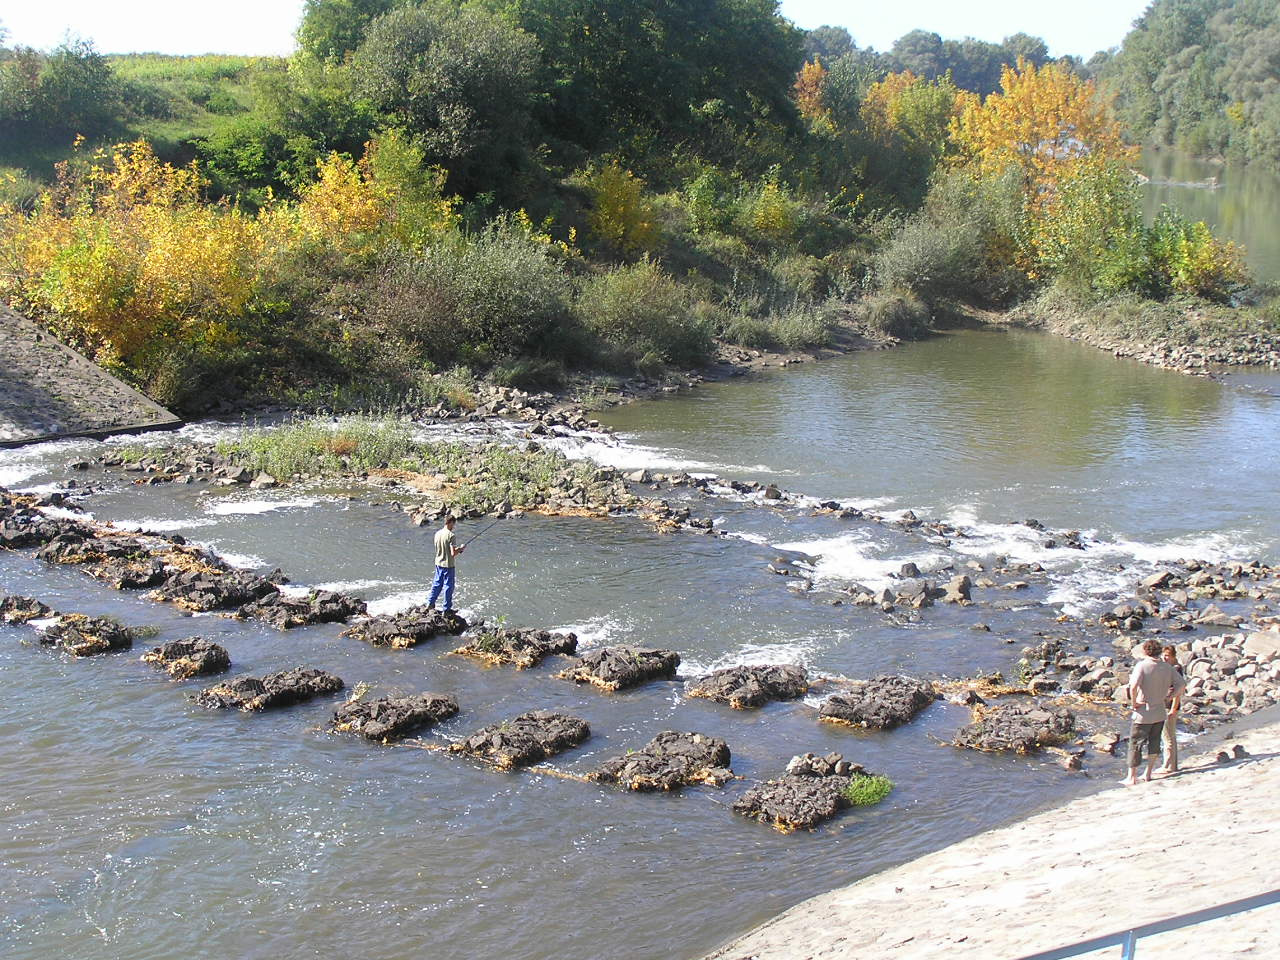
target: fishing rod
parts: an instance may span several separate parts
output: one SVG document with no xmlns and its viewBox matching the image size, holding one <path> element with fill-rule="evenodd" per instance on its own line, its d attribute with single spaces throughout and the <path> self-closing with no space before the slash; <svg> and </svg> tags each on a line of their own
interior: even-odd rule
<svg viewBox="0 0 1280 960">
<path fill-rule="evenodd" d="M 489 530 L 500 522 L 503 518 L 499 517 L 488 524 L 480 531 L 468 540 L 463 546 L 468 547 L 482 536 Z"/>
</svg>

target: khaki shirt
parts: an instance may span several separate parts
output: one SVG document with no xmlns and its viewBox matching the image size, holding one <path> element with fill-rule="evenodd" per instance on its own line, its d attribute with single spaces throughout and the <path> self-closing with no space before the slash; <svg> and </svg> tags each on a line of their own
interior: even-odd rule
<svg viewBox="0 0 1280 960">
<path fill-rule="evenodd" d="M 455 537 L 454 531 L 442 527 L 434 536 L 435 556 L 435 565 L 439 567 L 454 568 L 453 548 Z"/>
<path fill-rule="evenodd" d="M 1134 692 L 1132 720 L 1141 723 L 1152 723 L 1165 720 L 1167 716 L 1166 703 L 1167 698 L 1180 695 L 1185 688 L 1185 681 L 1175 667 L 1163 661 L 1144 657 L 1135 667 L 1130 679 L 1129 689 Z"/>
</svg>

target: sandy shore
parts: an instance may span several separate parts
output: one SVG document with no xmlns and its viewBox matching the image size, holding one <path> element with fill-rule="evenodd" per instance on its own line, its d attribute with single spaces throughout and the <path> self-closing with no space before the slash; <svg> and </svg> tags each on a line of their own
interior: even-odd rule
<svg viewBox="0 0 1280 960">
<path fill-rule="evenodd" d="M 927 958 L 1009 960 L 1280 887 L 1280 708 L 1271 709 L 1236 728 L 1220 728 L 1187 747 L 1180 774 L 1127 789 L 1117 785 L 1007 827 L 983 833 L 927 856 L 802 903 L 709 956 L 706 960 L 809 960 L 813 958 Z M 1145 960 L 1160 957 L 1280 957 L 1280 903 L 1139 941 L 1138 956 Z M 1244 759 L 1219 764 L 1215 754 L 1238 743 L 1249 753 Z M 1120 956 L 1119 947 L 1090 956 Z"/>
</svg>

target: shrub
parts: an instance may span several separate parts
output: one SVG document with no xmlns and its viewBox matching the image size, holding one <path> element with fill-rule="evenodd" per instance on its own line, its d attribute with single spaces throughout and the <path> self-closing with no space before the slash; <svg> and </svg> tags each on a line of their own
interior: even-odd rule
<svg viewBox="0 0 1280 960">
<path fill-rule="evenodd" d="M 556 389 L 564 385 L 565 375 L 564 365 L 560 360 L 541 358 L 521 358 L 496 366 L 491 375 L 494 382 L 501 386 L 512 387 L 528 391 Z"/>
<path fill-rule="evenodd" d="M 633 257 L 654 251 L 661 240 L 661 232 L 656 205 L 644 197 L 644 181 L 615 163 L 609 163 L 587 172 L 581 179 L 589 195 L 591 206 L 588 216 L 588 225 L 592 236 L 617 252 Z"/>
<path fill-rule="evenodd" d="M 1225 302 L 1248 280 L 1240 249 L 1232 243 L 1217 240 L 1203 221 L 1191 222 L 1169 208 L 1164 208 L 1157 217 L 1149 232 L 1153 257 L 1173 291 Z"/>
<path fill-rule="evenodd" d="M 881 775 L 855 774 L 844 792 L 845 798 L 854 806 L 868 806 L 879 802 L 889 795 L 893 787 L 893 783 L 888 777 Z"/>
<path fill-rule="evenodd" d="M 449 236 L 420 255 L 394 254 L 365 298 L 365 312 L 352 324 L 369 326 L 376 340 L 386 336 L 388 343 L 404 345 L 419 357 L 444 367 L 461 360 L 485 365 L 535 350 L 551 329 L 565 321 L 569 312 L 570 282 L 553 256 L 555 248 L 528 234 L 515 220 L 500 220 L 475 237 Z"/>
<path fill-rule="evenodd" d="M 979 178 L 961 170 L 936 177 L 922 210 L 907 219 L 894 231 L 874 260 L 873 274 L 879 287 L 907 289 L 930 301 L 949 299 L 977 299 L 995 303 L 1007 302 L 1023 292 L 1027 285 L 1026 269 L 1029 257 L 1022 189 L 1013 170 L 998 176 Z"/>
<path fill-rule="evenodd" d="M 743 236 L 760 245 L 774 248 L 786 246 L 795 242 L 806 219 L 806 212 L 803 206 L 779 180 L 775 170 L 741 195 L 736 205 L 734 227 Z"/>
<path fill-rule="evenodd" d="M 828 344 L 830 340 L 829 320 L 821 307 L 798 305 L 772 318 L 769 322 L 769 331 L 775 343 L 784 350 L 802 350 Z"/>
<path fill-rule="evenodd" d="M 982 262 L 981 239 L 970 223 L 962 222 L 935 223 L 926 215 L 916 215 L 907 219 L 876 259 L 875 273 L 879 286 L 910 291 L 928 300 L 962 297 L 974 292 Z"/>
<path fill-rule="evenodd" d="M 928 309 L 920 299 L 909 290 L 891 289 L 875 293 L 863 303 L 863 321 L 872 331 L 904 339 L 918 338 L 928 331 L 931 318 Z"/>
<path fill-rule="evenodd" d="M 618 350 L 622 360 L 651 368 L 658 364 L 695 365 L 709 359 L 712 346 L 710 323 L 693 315 L 686 292 L 653 263 L 646 260 L 636 264 L 615 268 L 586 282 L 579 293 L 577 312 L 584 325 Z"/>
<path fill-rule="evenodd" d="M 732 220 L 732 182 L 720 169 L 711 167 L 685 183 L 683 194 L 685 205 L 688 214 L 690 227 L 696 234 L 724 230 Z"/>
</svg>

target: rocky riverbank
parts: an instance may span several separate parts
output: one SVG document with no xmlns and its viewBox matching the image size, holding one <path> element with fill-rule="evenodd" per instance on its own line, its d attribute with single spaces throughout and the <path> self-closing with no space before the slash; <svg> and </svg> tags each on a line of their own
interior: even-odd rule
<svg viewBox="0 0 1280 960">
<path fill-rule="evenodd" d="M 1048 296 L 991 318 L 994 322 L 1035 328 L 1105 350 L 1116 356 L 1196 376 L 1212 376 L 1215 368 L 1252 366 L 1280 370 L 1280 325 L 1272 308 L 1270 316 L 1260 307 L 1230 307 L 1194 302 L 1185 303 L 1126 300 L 1082 305 Z"/>
</svg>

